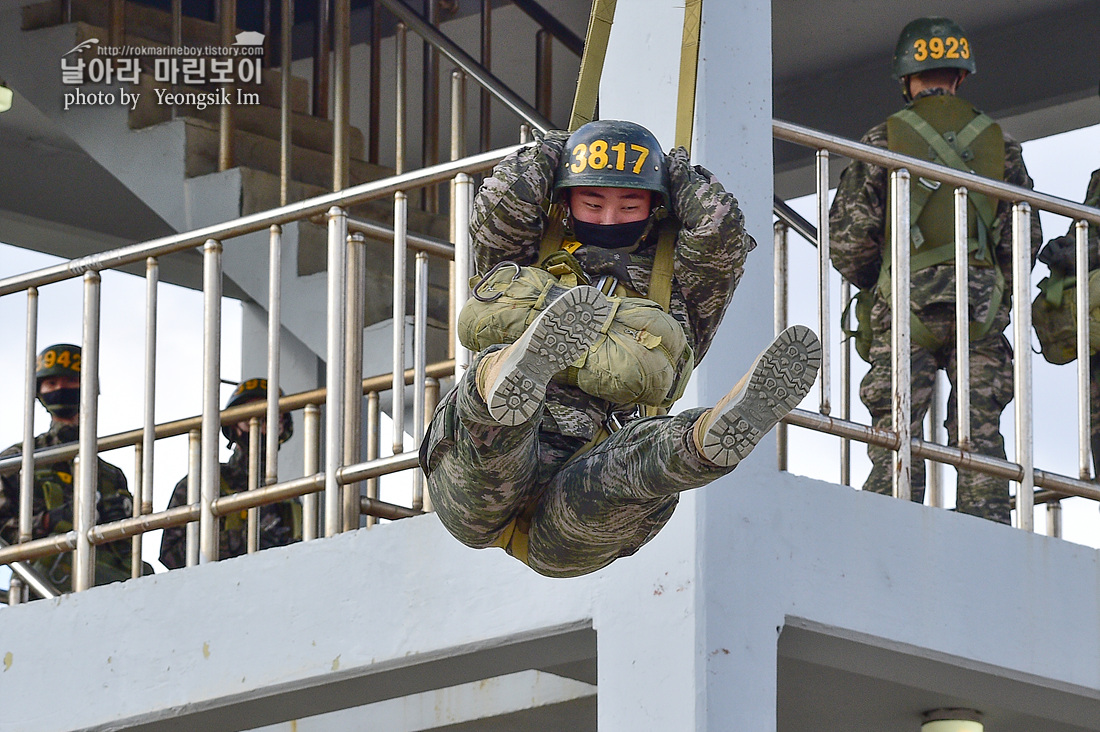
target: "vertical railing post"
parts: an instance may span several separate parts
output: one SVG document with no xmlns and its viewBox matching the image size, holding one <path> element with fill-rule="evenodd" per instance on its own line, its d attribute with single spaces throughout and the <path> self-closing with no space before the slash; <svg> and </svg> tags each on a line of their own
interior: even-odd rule
<svg viewBox="0 0 1100 732">
<path fill-rule="evenodd" d="M 382 31 L 380 14 L 381 6 L 377 0 L 371 0 L 371 7 L 369 88 L 368 147 L 368 162 L 378 165 L 379 159 L 381 112 L 381 55 Z"/>
<path fill-rule="evenodd" d="M 365 237 L 360 233 L 354 233 L 348 236 L 347 258 L 346 311 L 345 337 L 346 341 L 345 390 L 345 406 L 344 465 L 360 463 L 362 439 L 362 421 L 363 331 L 366 266 Z M 348 483 L 343 486 L 343 531 L 359 529 L 360 505 L 360 483 Z"/>
<path fill-rule="evenodd" d="M 395 174 L 405 173 L 405 161 L 407 110 L 407 30 L 404 22 L 398 22 L 395 28 L 395 109 Z"/>
<path fill-rule="evenodd" d="M 439 53 L 432 44 L 425 42 L 422 45 L 422 108 L 421 163 L 422 167 L 428 167 L 439 162 L 439 133 L 440 111 L 439 88 Z M 423 209 L 431 213 L 437 213 L 439 208 L 439 186 L 432 184 L 421 189 Z M 434 28 L 439 24 L 439 3 L 435 0 L 424 0 L 424 20 Z"/>
<path fill-rule="evenodd" d="M 414 300 L 414 329 L 413 348 L 414 372 L 413 439 L 414 449 L 418 449 L 425 433 L 426 395 L 426 346 L 428 291 L 428 254 L 423 251 L 417 251 L 415 259 Z M 422 510 L 424 503 L 424 476 L 420 470 L 415 470 L 412 500 L 412 508 Z"/>
<path fill-rule="evenodd" d="M 840 394 L 840 418 L 847 421 L 851 420 L 851 413 L 852 371 L 851 366 L 852 344 L 850 339 L 845 338 L 840 349 L 840 379 L 842 384 Z M 843 436 L 840 441 L 840 480 L 843 485 L 851 486 L 851 440 Z M 842 329 L 846 330 L 850 328 L 850 307 L 852 299 L 852 286 L 843 276 L 841 282 L 841 311 L 844 315 L 842 325 Z"/>
<path fill-rule="evenodd" d="M 224 171 L 234 167 L 233 143 L 234 131 L 233 105 L 224 103 L 219 105 L 219 171 Z M 236 0 L 220 0 L 219 7 L 220 39 L 223 48 L 229 48 L 235 40 L 237 11 Z M 231 80 L 222 84 L 221 87 L 227 97 L 232 97 L 234 84 Z M 227 60 L 232 63 L 232 56 L 224 56 L 222 60 Z"/>
<path fill-rule="evenodd" d="M 340 191 L 349 185 L 349 169 L 350 59 L 350 0 L 334 0 L 334 91 L 335 103 L 333 117 L 333 191 Z"/>
<path fill-rule="evenodd" d="M 492 29 L 491 19 L 492 11 L 492 0 L 481 0 L 480 29 L 480 62 L 483 69 L 490 70 L 492 65 L 491 61 Z M 492 141 L 491 130 L 491 107 L 492 97 L 487 89 L 481 87 L 479 100 L 480 124 L 480 151 L 490 150 Z"/>
<path fill-rule="evenodd" d="M 551 115 L 552 101 L 552 47 L 553 37 L 546 29 L 540 29 L 536 32 L 535 47 L 536 51 L 535 68 L 536 77 L 535 82 L 536 109 L 545 117 L 549 119 Z"/>
<path fill-rule="evenodd" d="M 366 461 L 372 461 L 378 459 L 380 451 L 380 400 L 378 392 L 372 391 L 367 394 L 366 447 Z M 372 477 L 366 481 L 366 496 L 372 500 L 379 498 L 379 477 Z M 366 524 L 369 528 L 377 523 L 377 517 L 367 515 Z"/>
<path fill-rule="evenodd" d="M 325 536 L 330 537 L 340 532 L 343 524 L 341 492 L 337 474 L 342 462 L 344 440 L 345 302 L 346 251 L 347 243 L 347 215 L 340 207 L 331 207 L 328 213 L 328 248 L 327 335 L 325 429 Z"/>
<path fill-rule="evenodd" d="M 908 502 L 911 498 L 912 456 L 911 449 L 911 356 L 910 333 L 910 178 L 908 170 L 897 169 L 890 173 L 891 247 L 892 372 L 892 406 L 893 428 L 899 440 L 893 475 L 893 495 Z"/>
<path fill-rule="evenodd" d="M 329 56 L 331 44 L 330 27 L 331 15 L 330 0 L 318 0 L 314 17 L 315 23 L 313 66 L 313 99 L 312 112 L 313 116 L 324 119 L 328 119 L 328 109 L 330 89 L 330 61 Z"/>
<path fill-rule="evenodd" d="M 141 472 L 141 493 L 135 493 L 134 505 L 140 508 L 136 515 L 144 515 L 153 513 L 155 429 L 156 424 L 155 415 L 156 352 L 159 274 L 159 264 L 157 258 L 149 257 L 146 261 L 146 320 L 144 366 L 143 423 L 141 449 L 142 461 L 135 469 Z M 139 534 L 134 537 L 134 552 L 140 554 L 143 534 Z"/>
<path fill-rule="evenodd" d="M 392 373 L 392 401 L 391 414 L 393 426 L 392 446 L 394 455 L 404 452 L 405 356 L 406 263 L 407 247 L 407 196 L 399 191 L 394 196 L 393 292 L 392 311 L 393 334 Z"/>
<path fill-rule="evenodd" d="M 24 370 L 23 435 L 21 462 L 19 506 L 19 520 L 18 543 L 30 541 L 33 537 L 34 452 L 35 448 L 34 419 L 37 390 L 36 365 L 38 309 L 39 297 L 37 288 L 33 287 L 27 289 L 26 332 Z"/>
<path fill-rule="evenodd" d="M 427 430 L 439 401 L 440 385 L 438 380 L 434 378 L 428 378 L 425 382 L 424 413 L 424 419 L 422 420 L 421 439 Z M 422 501 L 420 507 L 426 512 L 435 511 L 428 491 L 422 491 Z M 417 474 L 421 483 L 425 483 L 423 472 L 417 468 Z"/>
<path fill-rule="evenodd" d="M 1017 487 L 1016 503 L 1018 528 L 1028 531 L 1034 531 L 1034 472 L 1033 453 L 1031 341 L 1031 245 L 1030 206 L 1025 202 L 1018 202 L 1013 205 L 1012 219 L 1013 277 L 1014 370 L 1016 438 L 1016 462 L 1022 467 L 1023 475 Z"/>
<path fill-rule="evenodd" d="M 940 427 L 943 420 L 940 399 L 942 388 L 938 370 L 933 373 L 931 393 L 928 412 L 928 427 L 927 440 L 936 443 L 940 443 Z M 944 504 L 942 474 L 943 476 L 942 463 L 933 460 L 926 461 L 926 484 L 927 504 L 933 507 L 942 508 Z"/>
<path fill-rule="evenodd" d="M 278 479 L 278 455 L 280 444 L 281 416 L 278 402 L 281 390 L 281 226 L 271 225 L 269 232 L 268 320 L 267 327 L 267 370 L 268 396 L 266 412 L 266 448 L 263 484 L 268 485 L 276 483 Z"/>
<path fill-rule="evenodd" d="M 1089 456 L 1091 427 L 1090 422 L 1090 317 L 1077 317 L 1077 328 L 1078 450 L 1078 476 L 1083 480 L 1090 480 L 1090 469 Z M 1075 254 L 1076 276 L 1076 313 L 1081 314 L 1090 312 L 1089 291 L 1088 283 L 1089 279 L 1088 221 L 1076 221 L 1075 228 L 1076 250 Z"/>
<path fill-rule="evenodd" d="M 465 74 L 456 69 L 451 74 L 451 160 L 461 159 L 465 154 L 466 120 L 466 93 Z M 450 240 L 454 242 L 456 224 L 455 183 L 453 179 L 449 185 L 450 197 Z M 457 344 L 455 331 L 449 328 L 448 341 L 448 356 L 453 358 Z M 453 259 L 448 266 L 449 285 L 452 292 L 455 286 L 455 265 Z M 457 315 L 453 310 L 454 300 L 452 297 L 449 302 L 448 322 L 455 322 Z"/>
<path fill-rule="evenodd" d="M 134 459 L 134 484 L 132 488 L 133 499 L 131 507 L 131 517 L 138 518 L 142 512 L 140 496 L 144 494 L 145 490 L 143 476 L 143 444 L 139 442 L 134 445 L 135 454 Z M 131 537 L 131 578 L 140 577 L 142 572 L 142 552 L 143 534 L 139 533 Z"/>
<path fill-rule="evenodd" d="M 821 148 L 816 154 L 817 190 L 818 264 L 818 295 L 819 333 L 822 346 L 822 360 L 819 373 L 820 385 L 820 412 L 824 415 L 831 414 L 830 311 L 829 279 L 830 269 L 830 247 L 828 195 L 829 185 L 829 152 Z"/>
<path fill-rule="evenodd" d="M 971 447 L 970 385 L 969 310 L 969 246 L 968 191 L 964 186 L 954 190 L 954 221 L 956 301 L 956 350 L 957 370 L 956 387 L 957 443 L 960 449 L 968 451 Z"/>
<path fill-rule="evenodd" d="M 472 180 L 467 174 L 459 173 L 455 178 L 455 205 L 454 209 L 455 221 L 454 233 L 455 255 L 454 263 L 455 271 L 454 286 L 452 292 L 453 303 L 451 307 L 452 317 L 450 329 L 457 333 L 457 320 L 462 308 L 469 296 L 469 284 L 472 254 L 469 228 L 472 193 Z M 456 384 L 462 378 L 470 362 L 470 351 L 458 342 L 456 334 L 455 361 L 455 378 Z"/>
<path fill-rule="evenodd" d="M 787 328 L 788 314 L 788 257 L 787 248 L 789 227 L 782 221 L 776 221 L 773 225 L 773 288 L 774 292 L 773 311 L 773 328 L 776 336 Z M 777 443 L 777 468 L 781 471 L 788 470 L 788 429 L 785 423 L 780 422 L 776 427 Z"/>
<path fill-rule="evenodd" d="M 24 603 L 24 583 L 18 576 L 13 573 L 10 579 L 8 594 L 8 606 L 15 606 Z"/>
<path fill-rule="evenodd" d="M 289 201 L 289 186 L 291 171 L 290 153 L 292 144 L 292 122 L 290 97 L 291 79 L 291 66 L 293 54 L 294 0 L 282 0 L 281 4 L 280 101 L 280 205 L 286 205 Z"/>
<path fill-rule="evenodd" d="M 201 502 L 202 443 L 200 430 L 191 430 L 188 434 L 188 450 L 187 501 L 188 505 L 194 505 Z M 185 544 L 186 566 L 190 567 L 199 564 L 200 522 L 193 521 L 186 524 L 185 531 Z"/>
<path fill-rule="evenodd" d="M 248 443 L 249 447 L 248 466 L 246 489 L 252 492 L 260 487 L 260 473 L 262 469 L 260 462 L 260 440 L 260 417 L 252 417 L 249 421 Z M 247 510 L 247 553 L 256 553 L 259 549 L 259 507 L 252 507 Z"/>
<path fill-rule="evenodd" d="M 303 435 L 304 448 L 303 471 L 305 476 L 316 475 L 320 469 L 320 407 L 315 404 L 307 404 L 303 412 Z M 302 497 L 303 511 L 303 541 L 309 541 L 318 538 L 319 513 L 318 508 L 318 496 L 316 492 L 310 492 Z"/>
<path fill-rule="evenodd" d="M 219 407 L 221 340 L 222 246 L 219 241 L 212 239 L 206 241 L 203 250 L 203 286 L 204 306 L 203 339 L 203 390 L 200 498 L 199 545 L 199 564 L 218 561 L 220 539 L 218 518 L 213 514 L 213 503 L 220 495 L 219 439 L 221 435 Z"/>
<path fill-rule="evenodd" d="M 79 592 L 91 588 L 95 581 L 95 547 L 90 540 L 90 532 L 96 521 L 96 497 L 98 493 L 98 448 L 97 444 L 98 412 L 101 277 L 98 271 L 89 271 L 84 274 L 84 301 L 80 383 L 79 442 L 79 464 L 74 505 L 74 522 L 76 533 L 76 542 L 72 580 L 73 591 Z"/>
<path fill-rule="evenodd" d="M 125 43 L 126 23 L 125 24 L 126 4 L 125 0 L 109 0 L 108 7 L 109 15 L 108 24 L 108 45 L 115 47 L 121 46 Z"/>
</svg>

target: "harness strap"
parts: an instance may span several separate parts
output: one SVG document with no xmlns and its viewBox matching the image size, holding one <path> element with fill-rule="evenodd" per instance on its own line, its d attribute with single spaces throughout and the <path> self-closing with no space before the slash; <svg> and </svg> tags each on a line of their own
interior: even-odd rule
<svg viewBox="0 0 1100 732">
<path fill-rule="evenodd" d="M 529 539 L 530 524 L 535 511 L 547 487 L 543 486 L 535 495 L 531 497 L 518 515 L 507 524 L 500 535 L 490 546 L 502 548 L 510 555 L 528 565 Z M 570 463 L 586 453 L 609 437 L 610 433 L 604 426 L 592 438 L 579 448 L 569 459 L 566 464 Z"/>
<path fill-rule="evenodd" d="M 928 143 L 938 162 L 964 172 L 973 172 L 958 150 L 965 150 L 985 131 L 993 124 L 992 119 L 980 112 L 956 134 L 952 135 L 953 143 L 940 134 L 933 126 L 911 109 L 905 108 L 892 116 L 907 124 Z M 987 318 L 982 323 L 970 323 L 970 336 L 972 340 L 980 339 L 988 333 L 1003 300 L 1006 284 L 1003 273 L 993 260 L 987 236 L 995 221 L 995 209 L 990 198 L 980 193 L 970 192 L 968 198 L 978 214 L 977 237 L 968 241 L 968 252 L 979 266 L 993 266 L 995 271 L 995 283 Z M 923 178 L 919 178 L 911 190 L 910 210 L 911 238 L 917 250 L 923 243 L 923 236 L 917 223 L 930 197 L 938 188 L 925 183 Z M 948 243 L 911 255 L 911 273 L 954 259 L 954 243 Z M 914 342 L 929 350 L 936 350 L 943 345 L 914 313 L 911 318 L 911 335 Z M 889 298 L 891 291 L 890 277 L 891 247 L 885 247 L 877 287 L 884 298 Z"/>
</svg>

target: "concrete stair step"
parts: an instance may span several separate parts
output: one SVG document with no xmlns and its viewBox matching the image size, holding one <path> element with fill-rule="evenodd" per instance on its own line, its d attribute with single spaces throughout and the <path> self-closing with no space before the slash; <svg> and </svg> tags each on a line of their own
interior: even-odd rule
<svg viewBox="0 0 1100 732">
<path fill-rule="evenodd" d="M 202 98 L 193 95 L 204 95 L 216 91 L 213 87 L 181 86 L 172 87 L 155 81 L 151 74 L 142 74 L 141 81 L 136 90 L 141 93 L 137 106 L 129 113 L 130 129 L 139 129 L 171 120 L 173 106 L 162 102 L 157 90 L 187 97 L 196 101 Z M 233 120 L 235 128 L 279 142 L 281 138 L 280 108 L 264 104 L 261 96 L 261 104 L 233 103 Z M 293 145 L 329 154 L 333 152 L 333 121 L 291 111 L 291 140 Z M 177 116 L 190 117 L 218 125 L 220 112 L 216 105 L 185 104 L 176 106 Z M 349 153 L 352 158 L 362 160 L 365 155 L 364 136 L 359 129 L 352 127 L 349 131 Z M 255 85 L 242 85 L 239 92 L 252 93 Z"/>
<path fill-rule="evenodd" d="M 196 118 L 182 118 L 186 121 L 187 145 L 186 173 L 189 178 L 217 171 L 219 143 L 218 125 Z M 280 143 L 276 140 L 239 128 L 234 132 L 233 147 L 235 164 L 278 175 L 280 170 Z M 291 176 L 293 180 L 331 190 L 332 178 L 332 154 L 294 145 L 291 148 Z M 349 178 L 352 185 L 391 176 L 394 171 L 351 157 L 349 164 Z"/>
</svg>

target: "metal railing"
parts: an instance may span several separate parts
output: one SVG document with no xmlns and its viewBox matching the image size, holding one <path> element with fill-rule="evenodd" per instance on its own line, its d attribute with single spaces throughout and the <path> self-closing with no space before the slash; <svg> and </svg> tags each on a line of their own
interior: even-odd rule
<svg viewBox="0 0 1100 732">
<path fill-rule="evenodd" d="M 787 231 L 794 230 L 817 247 L 818 325 L 823 347 L 822 389 L 818 413 L 795 409 L 784 422 L 841 438 L 841 480 L 850 483 L 849 440 L 888 448 L 898 453 L 893 488 L 896 497 L 909 498 L 912 459 L 925 459 L 1014 481 L 1018 485 L 1015 500 L 1018 527 L 1033 531 L 1033 504 L 1046 503 L 1054 512 L 1061 497 L 1078 496 L 1100 501 L 1100 490 L 1089 478 L 1089 339 L 1087 318 L 1077 319 L 1078 411 L 1077 427 L 1079 475 L 1074 478 L 1034 467 L 1032 424 L 1031 317 L 1032 288 L 1030 219 L 1033 210 L 1049 211 L 1075 221 L 1078 281 L 1087 281 L 1087 224 L 1100 225 L 1100 210 L 1037 192 L 776 120 L 773 124 L 774 138 L 814 149 L 817 153 L 816 229 L 779 200 L 775 205 L 775 277 L 776 283 L 775 328 L 787 327 Z M 830 388 L 826 382 L 835 326 L 829 313 L 828 156 L 842 156 L 884 167 L 889 171 L 891 210 L 891 301 L 894 366 L 893 430 L 882 430 L 850 421 L 850 343 L 841 342 L 842 409 L 840 418 L 830 415 Z M 958 448 L 912 437 L 910 433 L 909 358 L 898 358 L 910 350 L 909 290 L 910 266 L 909 184 L 913 175 L 954 186 L 955 205 L 956 320 Z M 966 204 L 968 190 L 982 193 L 1012 204 L 1011 218 L 1013 275 L 1012 310 L 1014 357 L 1015 461 L 977 454 L 970 450 L 970 413 L 968 271 Z M 1078 312 L 1088 312 L 1087 288 L 1078 288 Z M 845 313 L 852 293 L 849 284 L 842 283 L 842 303 Z M 787 455 L 786 435 L 781 435 L 779 457 L 783 469 Z M 942 493 L 930 490 L 930 503 L 943 507 Z"/>
<path fill-rule="evenodd" d="M 0 549 L 0 565 L 27 561 L 74 550 L 73 590 L 82 591 L 94 584 L 93 546 L 132 537 L 135 554 L 131 575 L 139 576 L 142 533 L 197 521 L 197 530 L 187 531 L 187 564 L 217 560 L 219 516 L 302 495 L 305 539 L 318 534 L 317 493 L 324 493 L 323 534 L 329 536 L 357 526 L 360 512 L 387 519 L 415 515 L 427 508 L 419 480 L 409 508 L 377 500 L 377 476 L 417 467 L 417 455 L 404 444 L 405 384 L 414 388 L 414 440 L 418 443 L 438 395 L 438 380 L 464 371 L 469 355 L 460 350 L 458 359 L 428 365 L 425 333 L 429 255 L 455 262 L 463 284 L 470 267 L 468 216 L 472 203 L 472 175 L 486 170 L 514 150 L 515 146 L 376 181 L 191 232 L 128 246 L 0 280 L 0 296 L 26 292 L 27 314 L 25 378 L 24 454 L 0 460 L 0 473 L 22 470 L 18 544 Z M 324 215 L 328 229 L 326 388 L 220 411 L 219 406 L 222 269 L 222 246 L 247 233 L 269 232 L 268 393 L 279 393 L 281 226 Z M 156 426 L 153 420 L 158 259 L 200 246 L 203 253 L 203 378 L 201 415 Z M 97 439 L 100 272 L 145 260 L 147 276 L 144 421 L 139 429 Z M 33 450 L 34 375 L 39 288 L 79 277 L 84 283 L 83 341 L 79 444 Z M 250 420 L 250 441 L 258 448 L 260 417 L 276 425 L 279 413 L 305 408 L 305 477 L 278 482 L 278 430 L 268 430 L 265 466 L 250 465 L 250 491 L 221 497 L 218 443 L 223 425 Z M 347 347 L 362 338 L 365 260 L 362 250 L 365 236 L 394 242 L 394 372 L 362 380 L 362 347 Z M 31 507 L 34 467 L 77 458 L 74 530 L 31 541 Z M 137 450 L 138 497 L 133 518 L 95 525 L 98 452 L 130 445 Z M 153 445 L 157 439 L 189 434 L 188 505 L 157 513 L 152 511 Z M 455 198 L 454 243 L 408 233 L 404 210 L 406 190 L 451 181 Z M 380 459 L 370 447 L 365 463 L 358 460 L 358 403 L 368 394 L 368 445 L 378 445 L 379 392 L 393 392 L 394 456 Z M 394 228 L 347 217 L 346 207 L 392 195 L 396 212 Z M 405 367 L 405 249 L 415 252 L 413 365 Z M 250 550 L 256 550 L 256 511 L 249 511 Z M 318 441 L 321 404 L 326 415 L 323 452 Z M 26 567 L 13 566 L 17 576 L 36 586 Z M 368 480 L 368 494 L 362 498 L 354 485 Z"/>
</svg>

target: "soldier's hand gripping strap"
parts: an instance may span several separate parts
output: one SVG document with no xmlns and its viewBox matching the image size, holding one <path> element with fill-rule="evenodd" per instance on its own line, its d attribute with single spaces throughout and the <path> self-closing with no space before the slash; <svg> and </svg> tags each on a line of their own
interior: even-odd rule
<svg viewBox="0 0 1100 732">
<path fill-rule="evenodd" d="M 614 307 L 612 316 L 604 325 L 604 333 L 587 354 L 557 378 L 593 396 L 623 405 L 641 404 L 662 407 L 670 406 L 682 395 L 694 366 L 694 353 L 680 324 L 650 299 L 610 297 Z M 459 316 L 458 334 L 461 344 L 477 353 L 494 344 L 509 344 L 518 339 L 546 304 L 553 301 L 561 288 L 558 278 L 541 269 L 523 266 L 516 275 L 514 268 L 503 268 L 470 282 L 479 296 L 466 302 Z"/>
</svg>

